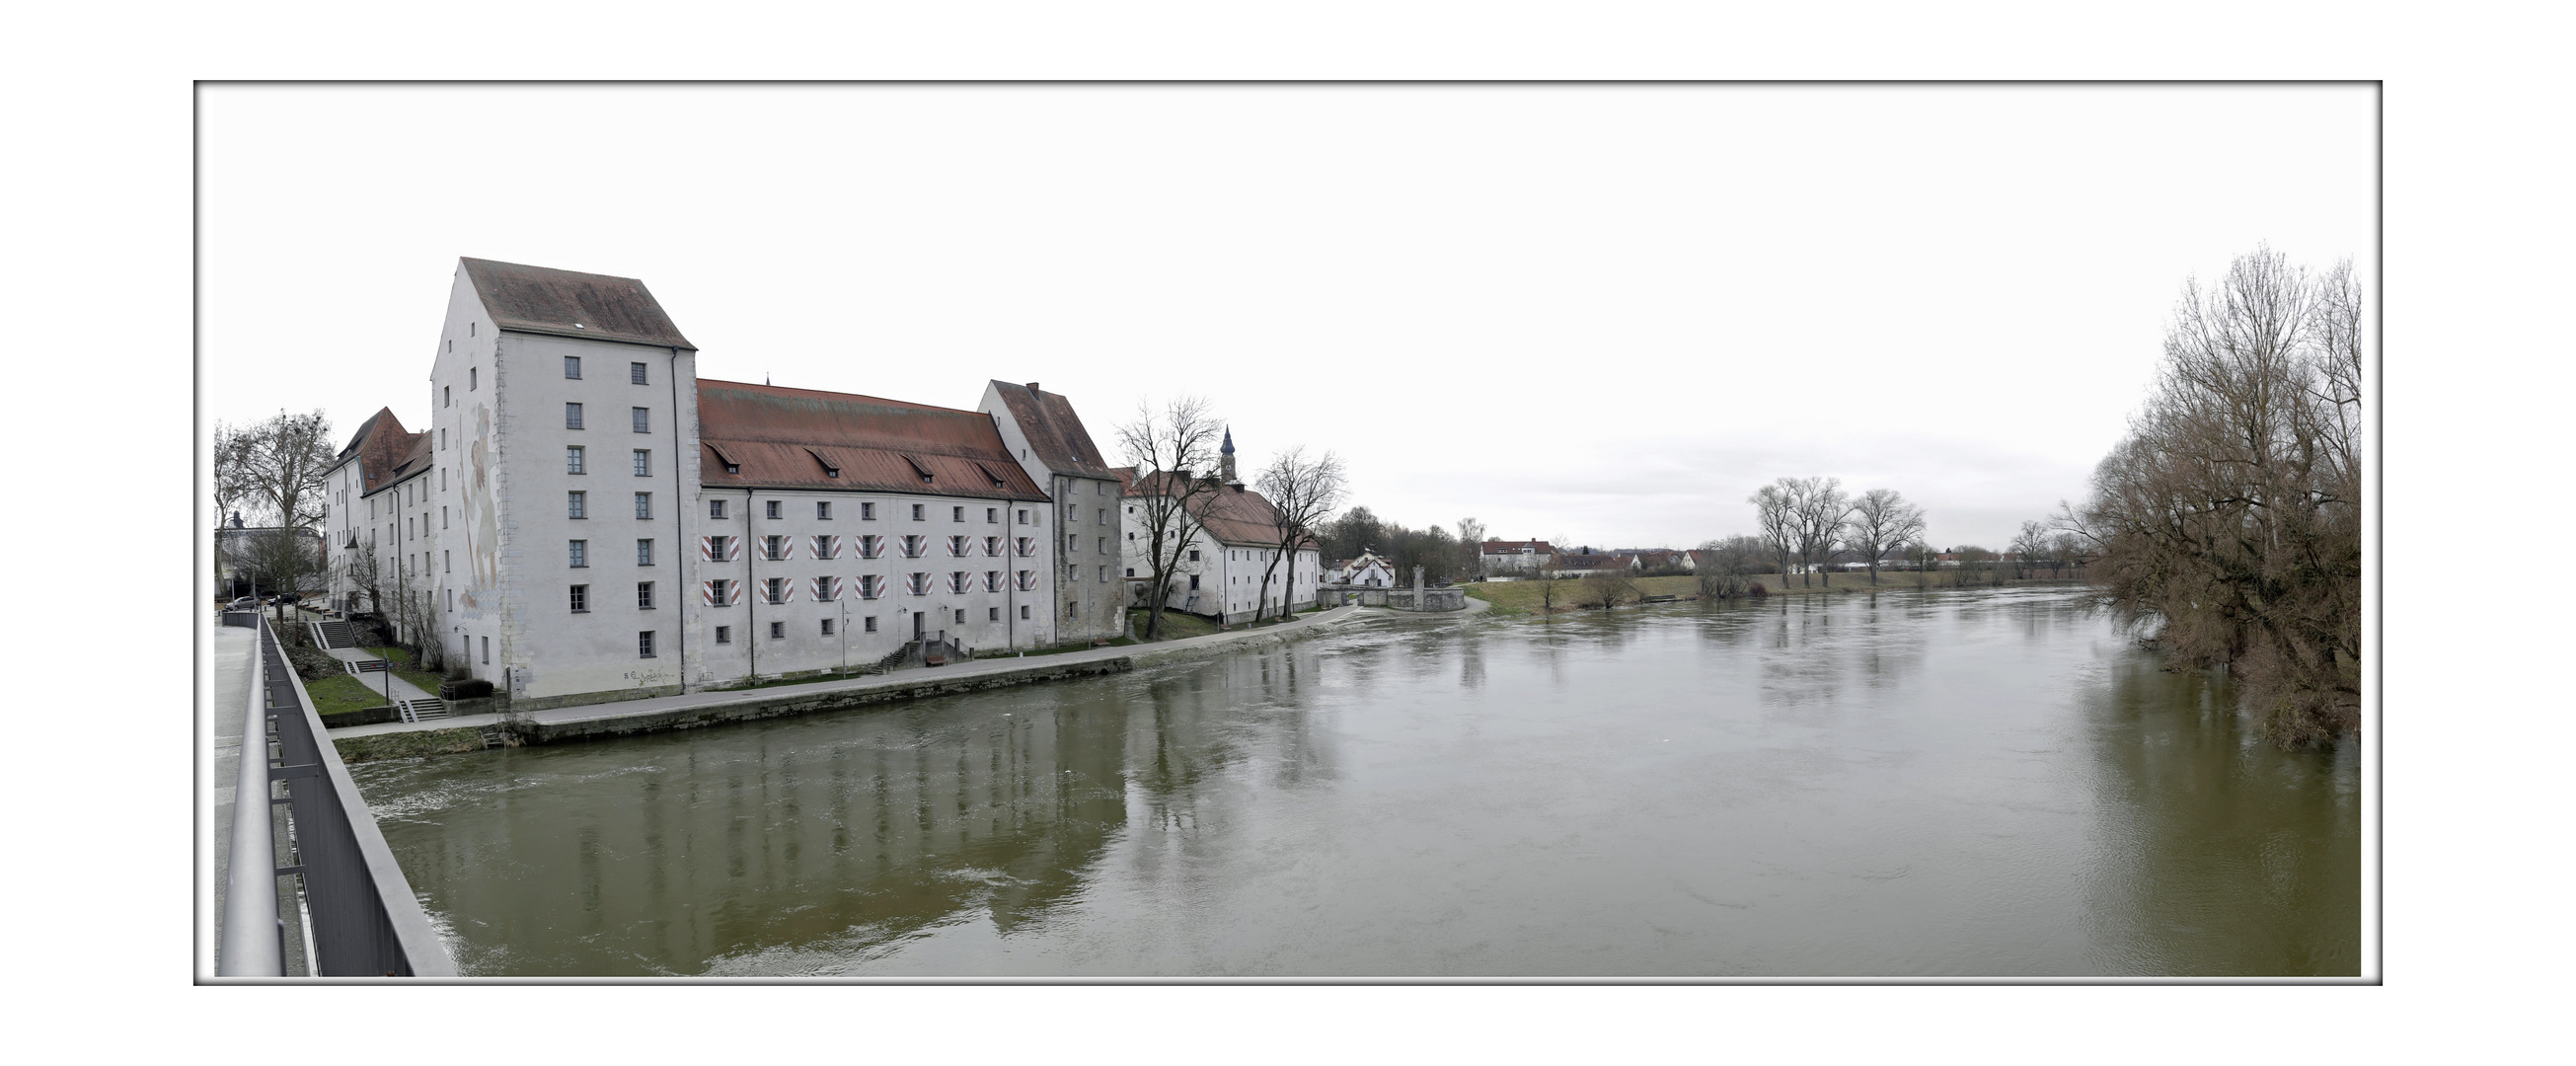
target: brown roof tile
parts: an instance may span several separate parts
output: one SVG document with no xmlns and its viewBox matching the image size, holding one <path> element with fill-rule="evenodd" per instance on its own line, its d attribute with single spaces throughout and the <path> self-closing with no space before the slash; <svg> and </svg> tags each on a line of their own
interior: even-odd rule
<svg viewBox="0 0 2576 1066">
<path fill-rule="evenodd" d="M 992 385 L 1025 435 L 1037 459 L 1050 470 L 1060 474 L 1101 478 L 1117 477 L 1116 469 L 1109 466 L 1065 396 L 1039 391 L 1034 386 L 994 381 Z"/>
<path fill-rule="evenodd" d="M 361 497 L 391 486 L 429 461 L 432 434 L 428 432 L 414 433 L 407 431 L 387 407 L 364 421 L 340 454 L 344 459 L 355 452 L 360 466 Z"/>
<path fill-rule="evenodd" d="M 1208 498 L 1201 521 L 1210 539 L 1232 546 L 1276 548 L 1281 538 L 1280 514 L 1274 504 L 1257 491 L 1220 485 Z M 1165 492 L 1176 479 L 1160 471 L 1137 480 L 1132 470 L 1117 471 L 1128 488 L 1124 495 L 1137 496 Z M 1313 548 L 1317 545 L 1310 539 L 1301 539 L 1298 548 Z"/>
<path fill-rule="evenodd" d="M 1042 500 L 1047 497 L 1009 455 L 989 414 L 858 395 L 701 379 L 699 383 L 699 434 L 713 461 L 702 466 L 701 482 L 708 487 L 764 487 L 890 491 L 1015 500 Z M 739 466 L 739 474 L 725 473 L 727 462 Z M 835 463 L 840 476 L 825 473 Z"/>
<path fill-rule="evenodd" d="M 487 313 L 499 328 L 516 331 L 694 349 L 640 280 L 463 257 L 460 261 Z"/>
</svg>

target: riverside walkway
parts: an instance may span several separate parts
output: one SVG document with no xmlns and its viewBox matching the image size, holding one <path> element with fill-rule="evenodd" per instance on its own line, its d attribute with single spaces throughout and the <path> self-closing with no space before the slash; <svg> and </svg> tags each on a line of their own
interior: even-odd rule
<svg viewBox="0 0 2576 1066">
<path fill-rule="evenodd" d="M 535 743 L 632 734 L 832 710 L 869 704 L 1120 672 L 1145 665 L 1231 651 L 1302 636 L 1349 619 L 1367 608 L 1345 605 L 1284 623 L 1178 640 L 1041 655 L 981 659 L 940 667 L 912 668 L 879 675 L 760 688 L 710 690 L 676 695 L 536 710 L 521 714 Z M 501 713 L 478 713 L 414 723 L 385 723 L 330 730 L 334 742 L 396 734 L 463 730 L 478 731 L 503 722 Z"/>
</svg>

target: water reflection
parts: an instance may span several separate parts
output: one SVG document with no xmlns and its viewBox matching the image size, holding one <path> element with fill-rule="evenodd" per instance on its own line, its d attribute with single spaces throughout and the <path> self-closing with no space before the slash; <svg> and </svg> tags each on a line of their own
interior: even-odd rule
<svg viewBox="0 0 2576 1066">
<path fill-rule="evenodd" d="M 1539 620 L 1386 618 L 1282 648 L 1101 679 L 588 745 L 360 766 L 358 775 L 414 885 L 452 932 L 467 972 L 521 974 L 2346 974 L 2358 968 L 2358 807 L 2352 751 L 2287 755 L 2255 743 L 2205 677 L 2160 673 L 2074 595 L 2041 590 L 1861 593 L 1764 604 L 1680 605 Z"/>
</svg>

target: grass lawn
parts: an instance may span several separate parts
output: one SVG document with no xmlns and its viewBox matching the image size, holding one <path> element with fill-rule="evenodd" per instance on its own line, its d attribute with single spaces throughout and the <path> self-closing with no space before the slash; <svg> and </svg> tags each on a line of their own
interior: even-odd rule
<svg viewBox="0 0 2576 1066">
<path fill-rule="evenodd" d="M 415 663 L 411 651 L 397 647 L 369 647 L 364 649 L 370 655 L 387 660 L 398 677 L 434 696 L 438 693 L 439 687 L 443 680 L 440 675 L 419 669 Z"/>
<path fill-rule="evenodd" d="M 369 688 L 354 677 L 343 674 L 318 681 L 305 681 L 305 687 L 318 713 L 327 715 L 387 705 L 381 690 Z"/>
</svg>

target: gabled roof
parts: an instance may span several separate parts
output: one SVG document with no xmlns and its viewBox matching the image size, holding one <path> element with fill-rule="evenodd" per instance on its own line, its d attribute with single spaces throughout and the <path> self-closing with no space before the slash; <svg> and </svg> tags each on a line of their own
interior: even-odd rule
<svg viewBox="0 0 2576 1066">
<path fill-rule="evenodd" d="M 860 395 L 701 379 L 698 384 L 700 440 L 710 453 L 701 464 L 701 484 L 711 488 L 761 487 L 888 491 L 1012 500 L 1043 500 L 1047 497 L 1011 456 L 989 414 Z M 738 465 L 740 473 L 726 473 L 727 463 Z"/>
<path fill-rule="evenodd" d="M 694 349 L 640 280 L 463 257 L 459 260 L 493 324 L 504 330 Z"/>
<path fill-rule="evenodd" d="M 1556 556 L 1552 567 L 1565 570 L 1596 570 L 1631 567 L 1635 560 L 1635 556 L 1606 554 L 1575 555 L 1565 554 Z"/>
<path fill-rule="evenodd" d="M 342 462 L 354 457 L 359 464 L 361 497 L 391 486 L 428 464 L 432 433 L 407 431 L 388 408 L 383 408 L 360 425 L 349 444 L 338 453 Z"/>
<path fill-rule="evenodd" d="M 1025 385 L 996 381 L 990 383 L 1029 442 L 1035 460 L 1057 474 L 1108 479 L 1117 476 L 1115 469 L 1108 465 L 1065 396 L 1039 391 L 1034 384 Z"/>
<path fill-rule="evenodd" d="M 1524 554 L 1534 552 L 1540 554 L 1553 554 L 1555 550 L 1549 543 L 1543 540 L 1531 540 L 1509 541 L 1488 539 L 1481 542 L 1480 554 L 1500 554 L 1507 553 Z"/>
<path fill-rule="evenodd" d="M 1280 513 L 1274 504 L 1256 490 L 1221 484 L 1207 495 L 1200 521 L 1209 539 L 1231 546 L 1276 549 L 1282 537 Z M 1131 468 L 1114 471 L 1125 486 L 1124 496 L 1172 495 L 1179 485 L 1177 476 L 1158 471 L 1139 479 Z M 1295 548 L 1300 550 L 1318 547 L 1311 538 L 1301 538 Z"/>
</svg>

